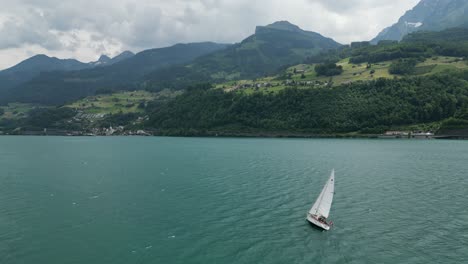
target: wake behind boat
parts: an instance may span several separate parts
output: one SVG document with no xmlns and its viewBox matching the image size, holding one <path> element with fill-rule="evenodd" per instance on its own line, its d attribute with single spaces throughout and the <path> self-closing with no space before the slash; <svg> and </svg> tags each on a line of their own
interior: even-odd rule
<svg viewBox="0 0 468 264">
<path fill-rule="evenodd" d="M 330 177 L 326 183 L 319 196 L 310 210 L 307 215 L 307 221 L 323 229 L 328 231 L 331 227 L 332 223 L 327 220 L 329 215 L 333 199 L 334 193 L 334 185 L 335 181 L 334 179 L 335 173 L 333 169 L 330 176 Z"/>
</svg>

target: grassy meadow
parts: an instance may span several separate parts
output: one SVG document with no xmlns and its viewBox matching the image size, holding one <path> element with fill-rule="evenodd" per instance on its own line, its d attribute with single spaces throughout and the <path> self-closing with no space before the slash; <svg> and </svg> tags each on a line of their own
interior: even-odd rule
<svg viewBox="0 0 468 264">
<path fill-rule="evenodd" d="M 298 82 L 309 82 L 309 85 L 299 85 L 298 88 L 305 89 L 327 85 L 336 86 L 361 81 L 369 81 L 381 78 L 399 78 L 403 76 L 390 74 L 389 69 L 394 61 L 386 61 L 368 65 L 367 63 L 357 64 L 350 63 L 349 58 L 336 63 L 344 68 L 341 75 L 331 77 L 323 76 L 317 76 L 314 64 L 301 64 L 290 67 L 281 74 L 252 80 L 248 80 L 230 81 L 216 85 L 216 88 L 228 91 L 236 90 L 236 87 L 241 87 L 244 85 L 252 85 L 256 84 L 269 83 L 271 87 L 263 87 L 257 88 L 253 87 L 241 88 L 237 89 L 240 93 L 251 94 L 255 92 L 274 93 L 292 86 L 285 83 L 286 80 L 292 80 Z M 447 57 L 441 56 L 426 59 L 425 61 L 417 64 L 414 75 L 430 75 L 451 70 L 455 70 L 468 69 L 468 63 L 455 57 Z"/>
</svg>

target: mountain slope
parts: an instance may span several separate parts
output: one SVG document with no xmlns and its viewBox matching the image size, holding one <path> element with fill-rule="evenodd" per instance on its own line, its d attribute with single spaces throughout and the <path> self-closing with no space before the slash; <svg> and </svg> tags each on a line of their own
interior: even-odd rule
<svg viewBox="0 0 468 264">
<path fill-rule="evenodd" d="M 409 34 L 403 38 L 402 43 L 406 43 L 419 42 L 422 44 L 429 45 L 435 43 L 441 44 L 440 43 L 456 45 L 459 49 L 465 46 L 468 41 L 468 28 L 458 27 L 460 28 L 450 28 L 445 30 L 439 31 L 422 31 Z"/>
<path fill-rule="evenodd" d="M 173 65 L 186 63 L 200 56 L 225 48 L 228 45 L 206 42 L 204 43 L 178 44 L 171 47 L 146 50 L 112 65 L 76 71 L 43 73 L 28 82 L 8 91 L 0 100 L 0 103 L 15 102 L 40 103 L 47 104 L 60 104 L 86 96 L 93 95 L 99 90 L 106 90 L 133 89 L 137 88 L 137 81 L 146 74 L 159 68 Z"/>
<path fill-rule="evenodd" d="M 464 0 L 421 0 L 413 9 L 408 11 L 400 18 L 398 22 L 390 27 L 383 30 L 377 37 L 372 40 L 373 44 L 381 40 L 402 40 L 405 35 L 417 31 L 438 31 L 455 27 L 464 27 L 468 26 L 468 1 Z"/>
<path fill-rule="evenodd" d="M 170 69 L 164 69 L 153 72 L 145 77 L 145 84 L 153 89 L 172 88 L 178 89 L 183 88 L 194 82 L 204 82 L 209 81 L 214 82 L 244 78 L 252 78 L 264 76 L 270 74 L 287 65 L 300 63 L 307 57 L 317 54 L 322 51 L 337 48 L 342 45 L 331 39 L 314 32 L 305 31 L 296 26 L 284 21 L 280 21 L 267 26 L 260 26 L 256 28 L 255 34 L 247 38 L 240 43 L 233 45 L 226 49 L 199 58 L 189 65 L 174 67 Z"/>
<path fill-rule="evenodd" d="M 38 75 L 42 72 L 51 71 L 65 71 L 78 70 L 83 69 L 89 67 L 89 65 L 78 61 L 73 59 L 60 59 L 53 57 L 49 57 L 45 55 L 36 55 L 6 70 L 0 71 L 0 91 L 9 89 L 15 86 L 25 82 L 29 80 Z"/>
</svg>

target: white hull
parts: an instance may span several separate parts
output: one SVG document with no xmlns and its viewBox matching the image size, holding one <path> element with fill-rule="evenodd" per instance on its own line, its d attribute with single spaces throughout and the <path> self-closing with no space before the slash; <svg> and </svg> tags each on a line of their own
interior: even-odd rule
<svg viewBox="0 0 468 264">
<path fill-rule="evenodd" d="M 307 216 L 307 221 L 308 221 L 313 224 L 327 231 L 330 230 L 330 226 L 321 222 L 317 220 L 309 214 Z"/>
</svg>

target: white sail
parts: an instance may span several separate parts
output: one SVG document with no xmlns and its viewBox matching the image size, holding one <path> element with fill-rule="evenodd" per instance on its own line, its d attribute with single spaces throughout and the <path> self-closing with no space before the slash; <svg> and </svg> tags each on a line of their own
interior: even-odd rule
<svg viewBox="0 0 468 264">
<path fill-rule="evenodd" d="M 310 214 L 318 216 L 322 216 L 326 218 L 328 218 L 331 207 L 334 194 L 334 170 L 333 170 L 328 181 L 326 183 L 322 191 L 314 204 L 309 212 Z"/>
</svg>

